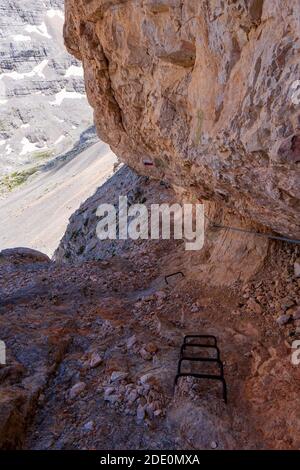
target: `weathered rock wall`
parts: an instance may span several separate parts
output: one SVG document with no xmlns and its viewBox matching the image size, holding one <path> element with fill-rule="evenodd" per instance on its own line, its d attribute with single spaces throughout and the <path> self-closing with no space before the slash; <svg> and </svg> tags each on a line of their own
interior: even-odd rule
<svg viewBox="0 0 300 470">
<path fill-rule="evenodd" d="M 300 121 L 298 87 L 300 74 L 299 57 L 300 5 L 298 0 L 200 1 L 196 0 L 66 0 L 65 44 L 70 52 L 83 61 L 87 94 L 95 113 L 95 120 L 100 137 L 111 145 L 113 151 L 138 172 L 171 182 L 190 191 L 200 198 L 213 200 L 230 207 L 241 214 L 287 236 L 300 237 L 299 216 L 299 199 Z"/>
<path fill-rule="evenodd" d="M 184 192 L 177 194 L 169 187 L 162 182 L 154 181 L 146 177 L 141 177 L 124 165 L 121 169 L 112 176 L 104 185 L 100 186 L 93 196 L 83 203 L 70 219 L 66 232 L 53 256 L 53 260 L 59 263 L 79 263 L 94 260 L 110 260 L 114 256 L 133 260 L 139 255 L 145 262 L 146 266 L 154 260 L 160 259 L 162 277 L 170 272 L 181 271 L 193 279 L 201 280 L 215 286 L 232 285 L 239 281 L 246 282 L 261 270 L 266 260 L 272 252 L 272 243 L 265 237 L 259 237 L 254 233 L 249 233 L 263 230 L 262 226 L 252 223 L 247 219 L 239 217 L 230 210 L 225 210 L 216 203 L 209 202 L 205 203 L 205 213 L 209 219 L 226 227 L 230 226 L 239 227 L 247 232 L 216 228 L 205 218 L 205 230 L 204 245 L 201 250 L 185 251 L 185 244 L 180 240 L 173 240 L 173 228 L 171 232 L 171 240 L 154 239 L 101 240 L 97 237 L 96 228 L 100 219 L 97 215 L 97 209 L 100 204 L 110 203 L 114 205 L 118 214 L 119 195 L 127 194 L 129 207 L 132 204 L 142 203 L 146 205 L 150 219 L 151 204 L 159 204 L 189 201 L 189 195 Z M 161 257 L 167 253 L 166 263 L 161 262 Z"/>
</svg>

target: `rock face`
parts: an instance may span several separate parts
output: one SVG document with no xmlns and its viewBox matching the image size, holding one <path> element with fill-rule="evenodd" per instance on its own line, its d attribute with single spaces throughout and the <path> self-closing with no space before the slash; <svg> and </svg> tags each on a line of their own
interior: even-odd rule
<svg viewBox="0 0 300 470">
<path fill-rule="evenodd" d="M 16 265 L 21 264 L 37 262 L 50 262 L 50 258 L 45 254 L 33 249 L 27 248 L 19 247 L 17 248 L 1 250 L 0 255 L 0 264 L 2 265 L 12 263 Z"/>
<path fill-rule="evenodd" d="M 214 203 L 205 203 L 205 212 L 210 220 L 206 219 L 204 247 L 198 251 L 186 251 L 181 240 L 174 240 L 171 233 L 171 240 L 158 239 L 154 240 L 150 238 L 137 240 L 127 239 L 100 240 L 97 235 L 97 225 L 100 219 L 97 213 L 98 205 L 109 203 L 114 205 L 117 215 L 119 210 L 119 196 L 126 194 L 128 199 L 128 205 L 143 203 L 147 206 L 149 218 L 151 214 L 151 205 L 164 203 L 185 202 L 188 196 L 183 193 L 180 198 L 168 185 L 137 174 L 125 165 L 124 165 L 109 179 L 72 215 L 65 233 L 53 257 L 53 261 L 60 263 L 75 263 L 96 260 L 104 260 L 108 261 L 113 257 L 119 256 L 128 260 L 140 256 L 146 266 L 153 263 L 172 246 L 177 254 L 173 256 L 177 261 L 172 271 L 184 270 L 190 272 L 191 276 L 204 281 L 208 279 L 212 285 L 232 285 L 237 279 L 246 281 L 260 270 L 268 257 L 270 246 L 269 240 L 265 237 L 259 237 L 249 232 L 262 230 L 262 227 L 236 216 L 230 210 L 224 210 Z M 215 222 L 226 226 L 237 226 L 247 230 L 244 232 L 216 229 L 210 222 Z"/>
<path fill-rule="evenodd" d="M 138 0 L 130 2 L 123 0 L 66 0 L 65 43 L 70 53 L 83 62 L 88 98 L 95 111 L 95 121 L 100 137 L 111 145 L 114 152 L 140 173 L 162 179 L 189 190 L 199 198 L 210 199 L 229 206 L 241 214 L 287 236 L 300 238 L 298 210 L 299 199 L 300 121 L 300 82 L 299 51 L 300 5 L 298 0 L 250 0 L 201 2 L 197 0 Z"/>
<path fill-rule="evenodd" d="M 87 260 L 105 260 L 117 255 L 121 255 L 132 250 L 137 253 L 142 250 L 147 246 L 149 251 L 154 250 L 159 245 L 169 246 L 169 240 L 133 240 L 129 239 L 123 240 L 100 240 L 97 235 L 96 231 L 97 225 L 100 219 L 97 215 L 97 209 L 100 204 L 109 203 L 114 205 L 118 215 L 119 197 L 126 193 L 128 200 L 128 205 L 143 203 L 149 208 L 150 204 L 174 203 L 176 200 L 175 192 L 162 183 L 151 181 L 147 177 L 139 176 L 133 171 L 124 165 L 109 179 L 101 186 L 97 190 L 94 195 L 87 199 L 71 217 L 65 233 L 57 249 L 54 254 L 54 260 L 58 262 L 83 262 Z"/>
<path fill-rule="evenodd" d="M 1 111 L 0 126 L 0 174 L 9 173 L 29 162 L 56 155 L 72 147 L 75 141 L 79 140 L 81 133 L 92 124 L 92 114 L 85 97 L 82 66 L 66 52 L 63 43 L 62 32 L 64 19 L 63 0 L 0 0 L 1 22 L 0 45 L 1 49 L 0 64 L 0 107 Z"/>
</svg>

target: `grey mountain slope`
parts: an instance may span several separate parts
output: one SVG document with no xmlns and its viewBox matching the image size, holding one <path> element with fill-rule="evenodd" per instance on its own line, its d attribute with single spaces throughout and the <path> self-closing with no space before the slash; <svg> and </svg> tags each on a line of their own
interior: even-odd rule
<svg viewBox="0 0 300 470">
<path fill-rule="evenodd" d="M 82 132 L 92 124 L 92 110 L 86 101 L 82 65 L 67 53 L 63 44 L 62 30 L 64 21 L 63 0 L 0 0 L 0 166 L 0 174 L 4 175 L 32 163 L 37 159 L 46 158 L 60 154 L 71 148 Z"/>
<path fill-rule="evenodd" d="M 29 180 L 25 185 L 9 194 L 6 198 L 0 201 L 0 250 L 20 246 L 37 249 L 51 256 L 65 232 L 68 222 L 68 218 L 72 215 L 82 202 L 92 195 L 97 188 L 112 174 L 116 158 L 107 145 L 97 142 L 71 158 L 64 161 L 56 160 L 56 164 L 46 165 L 33 180 Z"/>
</svg>

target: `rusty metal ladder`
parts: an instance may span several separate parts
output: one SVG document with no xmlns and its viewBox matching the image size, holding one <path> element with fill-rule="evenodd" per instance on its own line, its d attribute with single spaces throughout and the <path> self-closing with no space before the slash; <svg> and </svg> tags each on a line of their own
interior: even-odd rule
<svg viewBox="0 0 300 470">
<path fill-rule="evenodd" d="M 227 388 L 226 383 L 224 377 L 224 371 L 223 364 L 220 357 L 220 351 L 217 345 L 217 340 L 215 336 L 211 335 L 186 335 L 180 350 L 180 356 L 178 364 L 177 373 L 175 378 L 174 387 L 176 387 L 179 378 L 182 377 L 192 376 L 198 379 L 210 379 L 219 381 L 222 383 L 223 397 L 225 403 L 227 404 Z M 181 372 L 181 366 L 184 361 L 199 362 L 213 362 L 219 365 L 220 374 L 219 375 L 195 373 L 187 373 Z M 189 356 L 187 350 L 192 347 L 194 348 L 207 349 L 213 349 L 216 353 L 216 357 Z M 207 339 L 214 343 L 212 344 L 203 344 L 201 339 Z M 200 343 L 191 343 L 190 340 L 193 339 L 200 339 Z"/>
</svg>

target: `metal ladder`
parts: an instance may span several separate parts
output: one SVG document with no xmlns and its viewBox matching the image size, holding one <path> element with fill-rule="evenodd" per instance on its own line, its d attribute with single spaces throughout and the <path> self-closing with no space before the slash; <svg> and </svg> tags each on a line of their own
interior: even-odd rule
<svg viewBox="0 0 300 470">
<path fill-rule="evenodd" d="M 225 403 L 227 404 L 227 388 L 226 383 L 224 377 L 224 371 L 223 364 L 220 357 L 220 351 L 217 345 L 217 340 L 215 336 L 211 335 L 186 335 L 180 350 L 180 356 L 178 364 L 177 373 L 175 379 L 174 386 L 176 387 L 179 378 L 182 377 L 192 376 L 198 379 L 210 379 L 219 381 L 222 383 L 223 397 Z M 213 362 L 219 365 L 220 375 L 207 374 L 189 373 L 181 373 L 181 366 L 184 361 L 201 362 Z M 210 349 L 214 350 L 216 353 L 216 357 L 205 357 L 189 356 L 188 351 L 191 347 L 195 348 Z M 214 344 L 202 344 L 201 339 L 208 339 Z M 190 339 L 200 339 L 200 342 L 195 343 L 191 343 Z"/>
</svg>

